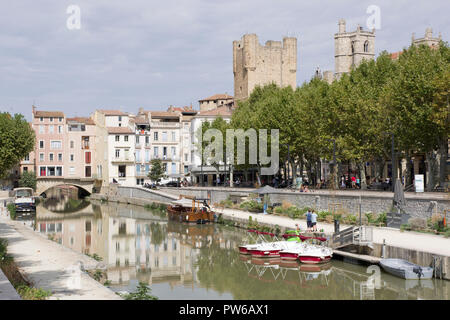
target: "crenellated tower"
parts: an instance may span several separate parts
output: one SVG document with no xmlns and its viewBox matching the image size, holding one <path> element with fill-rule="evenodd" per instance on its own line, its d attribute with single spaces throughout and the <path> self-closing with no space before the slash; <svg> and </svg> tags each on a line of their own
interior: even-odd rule
<svg viewBox="0 0 450 320">
<path fill-rule="evenodd" d="M 282 41 L 267 41 L 264 46 L 260 45 L 256 34 L 245 34 L 239 41 L 233 41 L 233 62 L 234 84 L 234 92 L 235 100 L 242 100 L 248 98 L 254 88 L 258 85 L 265 85 L 273 82 L 281 87 L 291 86 L 294 90 L 297 85 L 296 81 L 297 63 L 297 39 L 292 37 L 285 37 Z"/>
</svg>

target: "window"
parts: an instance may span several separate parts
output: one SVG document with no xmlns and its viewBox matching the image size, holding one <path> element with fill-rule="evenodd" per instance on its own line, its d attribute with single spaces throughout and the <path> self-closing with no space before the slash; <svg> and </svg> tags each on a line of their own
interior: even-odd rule
<svg viewBox="0 0 450 320">
<path fill-rule="evenodd" d="M 62 126 L 58 126 L 58 133 L 61 133 L 59 134 L 63 133 L 62 128 Z"/>
<path fill-rule="evenodd" d="M 188 155 L 186 152 L 184 155 L 184 161 L 187 162 L 188 160 Z"/>
<path fill-rule="evenodd" d="M 47 167 L 47 172 L 48 174 L 46 175 L 51 176 L 55 176 L 56 170 L 55 172 L 55 167 Z"/>
<path fill-rule="evenodd" d="M 126 177 L 126 166 L 124 165 L 120 165 L 118 168 L 118 176 L 122 178 Z"/>
<path fill-rule="evenodd" d="M 70 141 L 70 148 L 72 148 L 73 150 L 74 146 L 74 141 Z"/>
<path fill-rule="evenodd" d="M 40 134 L 44 134 L 44 130 L 45 132 L 44 128 L 44 127 L 45 126 L 41 125 L 39 127 L 39 132 Z"/>
<path fill-rule="evenodd" d="M 154 132 L 154 141 L 158 141 L 158 132 Z"/>
<path fill-rule="evenodd" d="M 184 167 L 184 174 L 188 174 L 188 167 L 186 164 Z"/>
<path fill-rule="evenodd" d="M 176 147 L 171 147 L 171 153 L 173 158 L 176 157 Z"/>
<path fill-rule="evenodd" d="M 73 162 L 74 160 L 74 154 L 70 154 L 70 161 Z"/>
<path fill-rule="evenodd" d="M 62 169 L 63 168 L 59 166 L 57 167 L 56 168 L 56 176 L 62 176 L 63 174 Z"/>
<path fill-rule="evenodd" d="M 62 117 L 59 117 L 59 122 L 62 122 Z"/>
<path fill-rule="evenodd" d="M 120 157 L 120 149 L 116 149 L 115 152 L 115 157 L 118 158 Z"/>
<path fill-rule="evenodd" d="M 165 142 L 167 141 L 167 132 L 162 132 L 162 141 Z"/>
<path fill-rule="evenodd" d="M 149 143 L 149 136 L 145 136 L 145 144 L 148 145 Z"/>
<path fill-rule="evenodd" d="M 139 175 L 141 170 L 141 165 L 137 164 L 136 167 L 136 171 L 137 175 Z"/>
<path fill-rule="evenodd" d="M 118 116 L 118 121 L 121 122 L 122 120 L 122 116 Z"/>
<path fill-rule="evenodd" d="M 82 145 L 82 149 L 89 149 L 89 137 L 87 136 L 83 136 L 81 141 Z"/>
<path fill-rule="evenodd" d="M 25 156 L 24 161 L 29 161 L 30 159 L 29 154 Z"/>
<path fill-rule="evenodd" d="M 176 174 L 177 173 L 176 170 L 176 163 L 172 163 L 171 166 L 172 164 L 171 172 L 172 174 Z"/>
<path fill-rule="evenodd" d="M 91 166 L 86 166 L 85 169 L 85 177 L 91 177 Z"/>
<path fill-rule="evenodd" d="M 62 142 L 60 141 L 51 141 L 51 145 L 50 147 L 52 150 L 57 149 L 62 149 Z"/>
<path fill-rule="evenodd" d="M 52 125 L 50 126 L 49 127 L 49 133 L 53 134 L 54 132 L 54 126 Z"/>
<path fill-rule="evenodd" d="M 50 117 L 50 122 L 53 122 L 53 117 Z"/>
<path fill-rule="evenodd" d="M 128 135 L 124 136 L 124 141 L 127 142 L 128 142 Z"/>
<path fill-rule="evenodd" d="M 85 163 L 90 164 L 91 162 L 91 152 L 86 152 L 85 155 Z"/>
<path fill-rule="evenodd" d="M 53 153 L 49 153 L 49 161 L 53 161 L 54 157 L 54 154 Z"/>
<path fill-rule="evenodd" d="M 149 162 L 150 160 L 150 151 L 149 150 L 145 150 L 145 162 Z"/>
<path fill-rule="evenodd" d="M 141 161 L 140 156 L 140 150 L 137 150 L 136 153 L 136 161 L 139 161 L 137 162 Z"/>
<path fill-rule="evenodd" d="M 70 175 L 74 175 L 75 173 L 75 167 L 69 167 L 69 173 Z"/>
<path fill-rule="evenodd" d="M 40 167 L 40 176 L 46 176 L 46 167 Z"/>
<path fill-rule="evenodd" d="M 44 153 L 40 153 L 39 155 L 39 159 L 42 163 L 44 160 Z"/>
<path fill-rule="evenodd" d="M 157 158 L 159 154 L 159 151 L 158 147 L 154 147 L 154 158 Z"/>
<path fill-rule="evenodd" d="M 63 157 L 62 153 L 58 153 L 58 161 L 63 161 Z"/>
<path fill-rule="evenodd" d="M 172 141 L 176 141 L 176 133 L 174 132 L 171 133 L 172 137 Z"/>
<path fill-rule="evenodd" d="M 138 145 L 140 143 L 138 134 L 136 137 L 136 144 Z"/>
<path fill-rule="evenodd" d="M 120 136 L 118 135 L 115 136 L 115 141 L 118 142 L 120 141 Z"/>
<path fill-rule="evenodd" d="M 42 149 L 44 148 L 44 142 L 45 141 L 41 140 L 39 142 L 39 148 Z"/>
<path fill-rule="evenodd" d="M 369 42 L 367 41 L 365 41 L 364 46 L 364 52 L 369 52 Z"/>
<path fill-rule="evenodd" d="M 43 117 L 40 117 L 40 122 L 43 122 Z"/>
</svg>

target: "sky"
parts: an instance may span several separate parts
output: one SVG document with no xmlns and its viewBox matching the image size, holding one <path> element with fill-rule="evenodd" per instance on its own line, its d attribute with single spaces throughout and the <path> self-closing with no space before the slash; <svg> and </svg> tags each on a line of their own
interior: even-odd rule
<svg viewBox="0 0 450 320">
<path fill-rule="evenodd" d="M 369 6 L 378 6 L 380 15 L 379 27 L 376 31 L 376 55 L 384 50 L 395 52 L 410 46 L 412 33 L 418 38 L 423 37 L 427 27 L 432 27 L 434 36 L 441 32 L 444 41 L 450 41 L 450 31 L 448 16 L 450 0 L 409 0 L 329 0 L 325 1 L 281 0 L 166 0 L 162 1 L 142 0 L 18 0 L 12 1 L 0 0 L 0 112 L 21 113 L 31 121 L 31 105 L 36 105 L 39 110 L 62 110 L 68 117 L 89 115 L 96 109 L 115 109 L 135 113 L 142 107 L 146 110 L 166 110 L 169 105 L 180 106 L 191 105 L 198 110 L 198 100 L 220 92 L 234 95 L 232 61 L 232 42 L 247 33 L 256 33 L 262 46 L 267 40 L 281 41 L 284 36 L 297 37 L 298 43 L 297 85 L 301 85 L 312 77 L 317 66 L 322 70 L 334 70 L 334 35 L 338 30 L 338 22 L 342 17 L 347 23 L 347 31 L 354 31 L 359 23 L 365 30 L 373 12 L 366 12 Z M 77 6 L 79 13 L 71 9 L 71 5 Z"/>
</svg>

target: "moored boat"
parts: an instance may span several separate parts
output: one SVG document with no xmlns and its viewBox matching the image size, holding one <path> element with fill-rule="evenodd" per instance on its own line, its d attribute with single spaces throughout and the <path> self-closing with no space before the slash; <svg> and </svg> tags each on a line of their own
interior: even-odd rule
<svg viewBox="0 0 450 320">
<path fill-rule="evenodd" d="M 308 244 L 306 243 L 298 243 L 297 245 L 279 252 L 280 256 L 280 259 L 289 261 L 298 260 L 302 263 L 309 264 L 318 264 L 325 263 L 331 260 L 333 251 L 332 249 L 324 246 Z"/>
<path fill-rule="evenodd" d="M 381 259 L 380 264 L 385 271 L 395 276 L 405 279 L 431 279 L 433 276 L 433 268 L 420 266 L 403 259 Z"/>
<path fill-rule="evenodd" d="M 168 213 L 169 219 L 181 222 L 187 222 L 201 224 L 210 222 L 214 222 L 214 218 L 215 214 L 210 208 L 208 204 L 209 199 L 198 199 L 194 197 L 189 199 L 180 199 L 172 202 L 172 204 L 168 206 Z"/>
</svg>

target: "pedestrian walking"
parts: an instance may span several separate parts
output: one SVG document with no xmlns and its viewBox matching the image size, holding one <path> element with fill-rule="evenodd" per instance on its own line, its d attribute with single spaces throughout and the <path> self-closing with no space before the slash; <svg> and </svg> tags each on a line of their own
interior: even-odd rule
<svg viewBox="0 0 450 320">
<path fill-rule="evenodd" d="M 315 212 L 315 210 L 312 210 L 311 217 L 311 224 L 312 230 L 313 232 L 317 232 L 317 219 L 318 215 Z"/>
<path fill-rule="evenodd" d="M 306 214 L 307 226 L 307 231 L 311 231 L 312 226 L 311 224 L 312 220 L 311 217 L 312 219 L 312 214 L 310 210 L 311 209 L 308 209 Z"/>
</svg>

